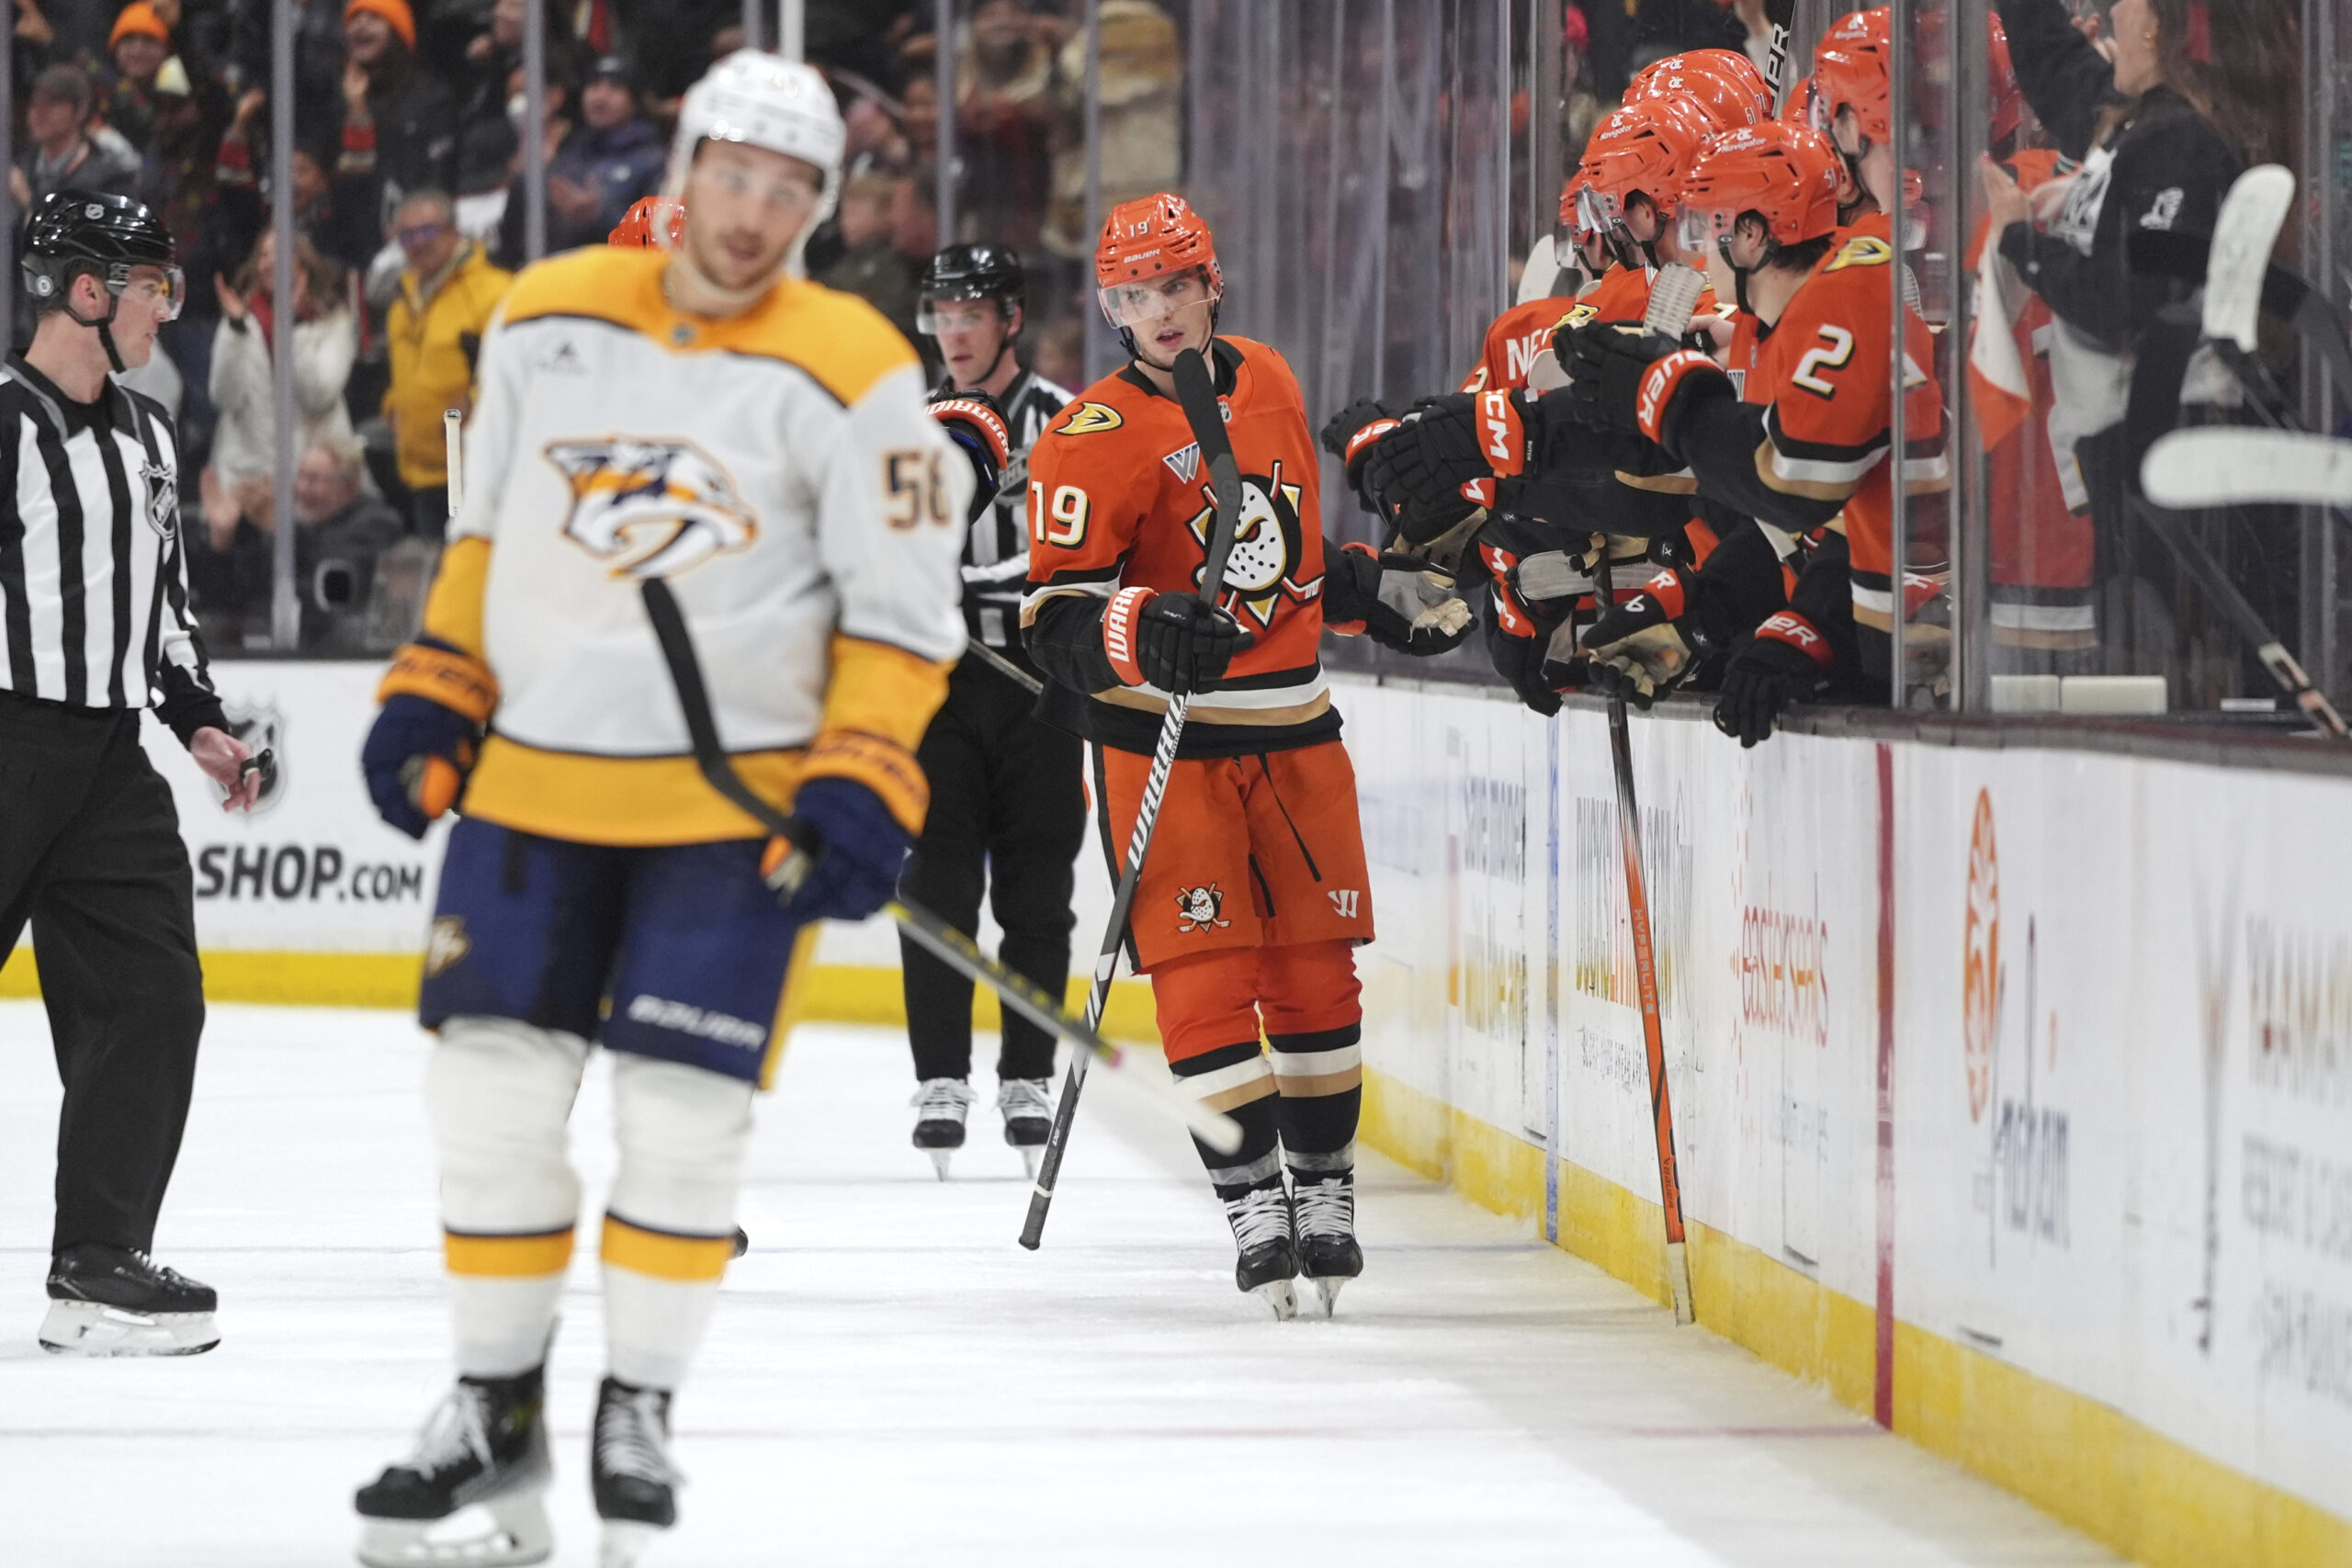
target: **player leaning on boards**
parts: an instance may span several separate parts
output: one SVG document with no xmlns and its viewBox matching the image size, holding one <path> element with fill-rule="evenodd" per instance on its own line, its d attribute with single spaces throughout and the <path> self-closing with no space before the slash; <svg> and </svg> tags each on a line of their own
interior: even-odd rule
<svg viewBox="0 0 2352 1568">
<path fill-rule="evenodd" d="M 1035 445 L 1029 466 L 1030 592 L 1023 610 L 1029 652 L 1049 676 L 1045 716 L 1095 741 L 1095 792 L 1109 854 L 1123 857 L 1170 691 L 1197 693 L 1142 871 L 1129 928 L 1139 968 L 1149 975 L 1171 1073 L 1204 1101 L 1241 1122 L 1245 1143 L 1232 1156 L 1198 1145 L 1238 1243 L 1237 1283 L 1290 1316 L 1298 1272 L 1316 1281 L 1327 1307 L 1363 1264 L 1353 1230 L 1352 1153 L 1361 1100 L 1360 1002 L 1351 949 L 1374 933 L 1353 775 L 1317 654 L 1327 621 L 1417 652 L 1439 652 L 1461 640 L 1467 615 L 1419 630 L 1378 600 L 1378 560 L 1325 547 L 1316 459 L 1296 381 L 1281 355 L 1261 344 L 1214 335 L 1223 280 L 1208 226 L 1178 197 L 1163 195 L 1119 205 L 1107 220 L 1095 258 L 1102 306 L 1132 356 L 1128 367 L 1091 385 Z M 1214 612 L 1196 593 L 1216 512 L 1207 473 L 1173 389 L 1177 355 L 1205 353 L 1243 483 L 1236 541 Z"/>
<path fill-rule="evenodd" d="M 366 1563 L 523 1563 L 550 1553 L 543 1369 L 578 1218 L 579 1185 L 566 1156 L 566 1121 L 593 1042 L 612 1051 L 619 1166 L 601 1231 L 608 1366 L 592 1430 L 592 1481 L 608 1567 L 628 1563 L 676 1515 L 668 1416 L 729 1263 L 753 1092 L 774 1068 L 787 980 L 821 918 L 862 919 L 889 897 L 926 796 L 912 753 L 963 642 L 956 567 L 970 471 L 924 412 L 919 363 L 880 315 L 800 276 L 800 246 L 836 197 L 844 133 L 830 92 L 814 70 L 746 51 L 718 63 L 684 100 L 667 186 L 686 207 L 675 250 L 597 247 L 544 261 L 520 275 L 485 340 L 463 500 L 417 641 L 396 655 L 363 761 L 380 812 L 410 833 L 461 797 L 438 891 L 420 1012 L 439 1035 L 427 1071 L 460 1375 L 411 1454 L 358 1494 Z M 763 877 L 764 832 L 704 780 L 640 590 L 658 578 L 683 608 L 734 768 L 763 800 L 795 812 L 823 845 L 812 872 L 782 906 Z M 454 1557 L 429 1529 L 470 1502 L 487 1503 L 495 1526 Z"/>
<path fill-rule="evenodd" d="M 1001 960 L 1057 998 L 1068 982 L 1075 860 L 1085 832 L 1081 744 L 1033 716 L 1032 693 L 974 652 L 961 660 L 917 753 L 934 795 L 904 877 L 905 892 L 967 932 L 977 931 L 984 881 L 1001 936 Z M 980 460 L 1017 465 L 1071 394 L 1023 367 L 1015 352 L 1023 321 L 1025 276 L 1019 255 L 1008 247 L 969 243 L 943 248 L 930 262 L 919 289 L 918 329 L 936 341 L 946 374 L 931 393 L 935 412 Z M 970 1089 L 973 984 L 901 933 L 903 983 L 916 1078 L 914 1145 L 929 1152 L 943 1180 L 954 1151 L 963 1146 Z M 977 494 L 963 551 L 964 620 L 970 639 L 1033 674 L 1020 638 L 1019 610 L 1029 562 L 1022 483 L 988 482 L 991 499 Z M 1054 1037 L 1033 1022 L 1007 1012 L 996 1069 L 1005 1137 L 1033 1167 L 1053 1116 Z M 1001 434 L 1004 452 L 986 454 L 992 431 Z"/>
<path fill-rule="evenodd" d="M 63 1089 L 48 1313 L 39 1334 L 44 1349 L 88 1355 L 181 1355 L 217 1345 L 216 1292 L 147 1258 L 185 1126 L 204 1015 L 188 863 L 170 795 L 139 742 L 140 707 L 152 706 L 227 796 L 223 809 L 251 808 L 266 780 L 245 746 L 229 735 L 189 608 L 178 521 L 175 431 L 160 405 L 111 381 L 108 372 L 148 364 L 160 326 L 175 315 L 184 289 L 170 232 L 150 209 L 124 197 L 59 191 L 40 200 L 22 231 L 22 282 L 40 317 L 31 345 L 0 370 L 0 966 L 29 920 Z"/>
</svg>

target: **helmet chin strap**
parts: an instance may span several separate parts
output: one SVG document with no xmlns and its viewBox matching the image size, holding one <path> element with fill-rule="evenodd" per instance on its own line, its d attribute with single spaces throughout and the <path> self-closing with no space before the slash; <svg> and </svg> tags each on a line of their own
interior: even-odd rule
<svg viewBox="0 0 2352 1568">
<path fill-rule="evenodd" d="M 1752 269 L 1741 266 L 1734 260 L 1731 250 L 1732 234 L 1724 234 L 1717 239 L 1718 253 L 1735 278 L 1735 302 L 1740 310 L 1752 316 L 1755 312 L 1750 303 L 1748 284 Z"/>
<path fill-rule="evenodd" d="M 109 289 L 105 289 L 107 306 L 105 315 L 95 319 L 86 318 L 74 310 L 69 300 L 62 307 L 66 314 L 78 324 L 95 329 L 113 371 L 118 374 L 126 373 L 128 368 L 119 352 L 111 329 L 119 309 L 119 298 Z"/>
</svg>

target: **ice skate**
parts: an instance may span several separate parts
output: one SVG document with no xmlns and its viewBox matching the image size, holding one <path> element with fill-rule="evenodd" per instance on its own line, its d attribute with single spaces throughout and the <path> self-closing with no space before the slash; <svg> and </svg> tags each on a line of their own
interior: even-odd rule
<svg viewBox="0 0 2352 1568">
<path fill-rule="evenodd" d="M 541 1562 L 552 1554 L 552 1534 L 541 1497 L 551 1475 L 543 1419 L 543 1371 L 537 1369 L 512 1378 L 484 1379 L 462 1377 L 428 1420 L 413 1452 L 356 1494 L 355 1504 L 365 1523 L 357 1556 L 369 1568 L 439 1568 L 443 1565 L 485 1568 Z"/>
<path fill-rule="evenodd" d="M 940 1180 L 947 1180 L 952 1155 L 965 1144 L 967 1117 L 975 1095 L 967 1083 L 960 1078 L 941 1077 L 923 1080 L 910 1104 L 919 1111 L 912 1135 L 913 1145 L 930 1155 Z"/>
<path fill-rule="evenodd" d="M 1294 1197 L 1295 1224 L 1300 1271 L 1313 1282 L 1327 1318 L 1332 1315 L 1340 1288 L 1363 1271 L 1363 1255 L 1353 1231 L 1353 1174 L 1343 1173 L 1298 1183 Z"/>
<path fill-rule="evenodd" d="M 1225 1203 L 1238 1251 L 1235 1275 L 1239 1291 L 1257 1293 L 1268 1303 L 1278 1320 L 1287 1321 L 1295 1315 L 1296 1303 L 1293 1280 L 1298 1271 L 1293 1236 L 1292 1213 L 1286 1193 L 1279 1186 L 1251 1190 Z"/>
<path fill-rule="evenodd" d="M 998 1107 L 1003 1118 L 1005 1142 L 1020 1151 L 1030 1178 L 1035 1179 L 1043 1150 L 1048 1140 L 1056 1110 L 1050 1079 L 1000 1079 Z"/>
<path fill-rule="evenodd" d="M 679 1478 L 667 1458 L 670 1394 L 663 1390 L 636 1387 L 607 1376 L 602 1383 L 592 1435 L 592 1483 L 595 1507 L 605 1524 L 599 1568 L 633 1568 L 659 1536 L 676 1521 L 675 1487 Z"/>
<path fill-rule="evenodd" d="M 145 1254 L 131 1249 L 82 1243 L 56 1256 L 46 1283 L 51 1305 L 39 1332 L 39 1341 L 48 1352 L 96 1357 L 192 1355 L 210 1349 L 220 1341 L 214 1317 L 218 1295 L 211 1288 L 153 1263 Z"/>
</svg>

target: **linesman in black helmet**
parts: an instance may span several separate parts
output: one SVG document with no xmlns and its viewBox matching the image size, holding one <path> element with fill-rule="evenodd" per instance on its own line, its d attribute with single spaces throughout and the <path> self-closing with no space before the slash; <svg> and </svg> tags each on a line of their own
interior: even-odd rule
<svg viewBox="0 0 2352 1568">
<path fill-rule="evenodd" d="M 216 1345 L 215 1291 L 152 1262 L 148 1253 L 186 1122 L 204 1013 L 188 863 L 169 791 L 141 750 L 140 709 L 152 707 L 224 795 L 224 809 L 252 809 L 271 764 L 229 734 L 187 602 L 174 429 L 162 407 L 108 375 L 145 364 L 184 295 L 171 236 L 151 209 L 127 197 L 62 190 L 38 202 L 19 240 L 23 288 L 40 316 L 29 349 L 0 367 L 0 964 L 28 923 L 62 1087 L 49 1311 L 39 1337 L 50 1351 L 95 1355 L 187 1355 Z"/>
<path fill-rule="evenodd" d="M 1035 677 L 1021 642 L 1018 607 L 1026 584 L 1025 452 L 1071 394 L 1023 368 L 1015 351 L 1023 321 L 1024 275 L 1018 254 L 1005 246 L 964 243 L 936 253 L 919 287 L 918 330 L 934 340 L 946 374 L 933 394 L 934 412 L 985 472 L 990 427 L 1000 416 L 1007 449 L 996 503 L 975 506 L 964 551 L 964 612 L 971 642 L 917 753 L 933 790 L 929 815 L 901 882 L 906 891 L 967 932 L 977 931 L 984 887 L 1002 934 L 1001 961 L 1057 996 L 1063 995 L 1069 970 L 1074 863 L 1084 832 L 1081 742 L 1032 717 L 1035 690 L 1001 666 Z M 929 1152 L 943 1179 L 953 1151 L 962 1146 L 970 1101 L 972 984 L 902 937 L 905 996 L 916 1078 L 914 1145 Z M 1007 1018 L 996 1073 L 1006 1138 L 1033 1166 L 1051 1127 L 1054 1040 L 1026 1021 Z"/>
</svg>

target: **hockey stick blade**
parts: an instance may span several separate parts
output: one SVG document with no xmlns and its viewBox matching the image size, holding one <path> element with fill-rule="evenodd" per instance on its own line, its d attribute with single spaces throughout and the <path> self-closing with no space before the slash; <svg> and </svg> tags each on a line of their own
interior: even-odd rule
<svg viewBox="0 0 2352 1568">
<path fill-rule="evenodd" d="M 2227 575 L 2224 570 L 2173 513 L 2143 499 L 2132 502 L 2139 515 L 2225 620 L 2229 621 L 2317 730 L 2339 739 L 2347 737 L 2346 724 Z"/>
<path fill-rule="evenodd" d="M 698 769 L 713 789 L 772 833 L 794 846 L 790 857 L 806 861 L 807 827 L 752 792 L 723 750 L 691 637 L 674 595 L 662 579 L 650 579 L 641 585 L 641 596 L 681 704 Z M 997 991 L 1002 1004 L 1118 1070 L 1130 1066 L 1125 1052 L 1100 1036 L 1093 1019 L 1081 1025 L 1035 984 L 988 958 L 969 939 L 917 902 L 901 897 L 885 905 L 886 912 L 918 942 L 966 977 Z M 1146 1091 L 1172 1110 L 1207 1143 L 1226 1153 L 1239 1147 L 1239 1124 L 1178 1094 L 1171 1086 L 1157 1085 Z M 1149 1074 L 1137 1074 L 1138 1081 L 1149 1082 Z"/>
<path fill-rule="evenodd" d="M 2231 185 L 2219 211 L 2207 264 L 2201 332 L 2208 341 L 2233 343 L 2242 352 L 2254 353 L 2265 275 L 2276 239 L 2294 197 L 2295 180 L 2284 167 L 2265 164 L 2245 171 Z"/>
<path fill-rule="evenodd" d="M 2152 445 L 2143 461 L 2142 479 L 2146 496 L 2159 506 L 2181 510 L 2244 504 L 2297 504 L 2352 508 L 2352 443 L 2314 434 L 2231 426 L 2207 426 L 2167 433 Z"/>
<path fill-rule="evenodd" d="M 1701 296 L 1708 284 L 1705 275 L 1692 268 L 1678 265 L 1660 265 L 1653 280 L 1644 321 L 1644 333 L 1679 340 L 1687 333 Z"/>
<path fill-rule="evenodd" d="M 1208 469 L 1216 511 L 1197 592 L 1209 606 L 1216 606 L 1238 524 L 1241 491 L 1238 474 L 1214 389 L 1207 352 L 1180 353 L 1172 373 L 1181 406 Z M 1164 794 L 1179 750 L 1189 708 L 1189 694 L 1171 693 L 1126 849 L 1126 852 L 1090 987 L 1086 1017 L 1090 1028 L 1100 1024 Z M 1038 1168 L 1019 1244 L 1031 1251 L 1040 1246 L 1085 1078 L 1085 1057 L 1073 1056 Z"/>
</svg>

